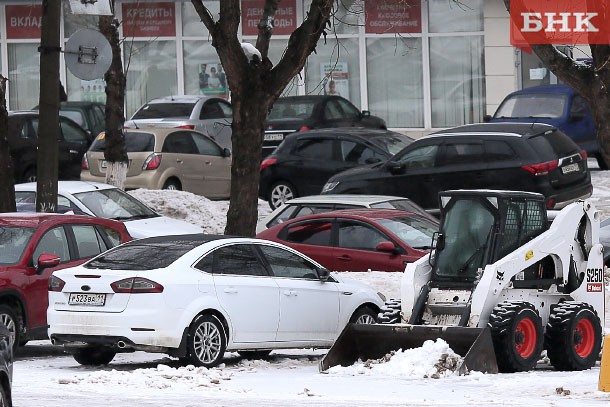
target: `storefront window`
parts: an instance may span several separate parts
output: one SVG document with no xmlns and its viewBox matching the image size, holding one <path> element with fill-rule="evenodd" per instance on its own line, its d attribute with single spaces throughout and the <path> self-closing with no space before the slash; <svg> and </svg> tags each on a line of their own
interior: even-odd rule
<svg viewBox="0 0 610 407">
<path fill-rule="evenodd" d="M 362 24 L 364 12 L 364 5 L 362 0 L 343 0 L 334 3 L 334 12 L 331 21 L 333 25 L 333 34 L 357 34 L 359 30 L 358 27 Z M 306 6 L 309 7 L 309 2 L 306 1 Z"/>
<path fill-rule="evenodd" d="M 442 37 L 430 38 L 430 61 L 432 120 L 432 127 L 440 128 L 454 126 L 482 121 L 485 107 L 483 49 L 483 40 L 481 36 L 453 37 Z"/>
<path fill-rule="evenodd" d="M 30 109 L 39 104 L 40 82 L 40 55 L 37 49 L 39 44 L 35 43 L 13 44 L 9 43 L 7 47 L 8 49 L 8 65 L 9 71 L 8 80 L 10 95 L 10 110 L 25 110 Z"/>
<path fill-rule="evenodd" d="M 126 43 L 124 49 L 127 73 L 126 102 L 126 117 L 130 117 L 141 105 L 154 98 L 178 94 L 177 83 L 176 41 L 136 41 Z"/>
<path fill-rule="evenodd" d="M 204 79 L 206 74 L 208 76 L 213 65 L 216 71 L 220 62 L 215 48 L 211 46 L 211 41 L 203 40 L 197 41 L 184 41 L 184 78 L 185 94 L 194 95 L 201 95 L 206 94 L 208 88 L 207 83 Z"/>
<path fill-rule="evenodd" d="M 427 0 L 429 15 L 429 32 L 434 33 L 459 32 L 472 32 L 483 31 L 483 11 L 484 7 L 483 0 L 461 0 L 457 1 L 445 0 Z"/>
<path fill-rule="evenodd" d="M 183 36 L 208 37 L 209 34 L 207 29 L 201 20 L 190 0 L 182 3 L 182 32 Z M 220 1 L 216 0 L 217 1 L 205 1 L 204 4 L 212 14 L 217 21 L 220 8 Z"/>
<path fill-rule="evenodd" d="M 67 2 L 62 2 L 62 6 L 64 19 L 64 37 L 68 38 L 78 30 L 87 28 L 90 29 L 98 30 L 98 21 L 99 17 L 94 15 L 74 14 L 72 13 L 69 2 L 65 1 Z"/>
<path fill-rule="evenodd" d="M 312 53 L 307 60 L 306 69 L 306 90 L 307 94 L 324 94 L 329 92 L 329 86 L 331 79 L 335 84 L 335 88 L 339 95 L 344 97 L 349 100 L 357 106 L 360 106 L 360 76 L 359 61 L 358 40 L 354 38 L 343 38 L 328 40 L 327 44 L 323 45 L 323 39 L 319 42 L 316 48 L 316 53 Z"/>
<path fill-rule="evenodd" d="M 423 97 L 423 87 L 422 44 L 420 38 L 367 38 L 367 83 L 370 114 L 382 117 L 390 127 L 420 128 L 424 126 Z"/>
</svg>

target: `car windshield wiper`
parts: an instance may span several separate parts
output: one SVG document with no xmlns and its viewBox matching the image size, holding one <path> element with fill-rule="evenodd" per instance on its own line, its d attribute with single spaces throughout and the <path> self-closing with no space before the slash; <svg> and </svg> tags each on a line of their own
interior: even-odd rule
<svg viewBox="0 0 610 407">
<path fill-rule="evenodd" d="M 467 270 L 468 266 L 481 251 L 485 249 L 487 245 L 487 241 L 486 241 L 478 248 L 474 251 L 474 252 L 466 261 L 457 271 L 457 274 L 461 274 L 465 272 Z"/>
<path fill-rule="evenodd" d="M 425 246 L 413 246 L 414 249 L 424 250 L 428 250 L 432 249 L 432 246 L 428 245 L 423 245 Z"/>
<path fill-rule="evenodd" d="M 159 215 L 153 214 L 139 214 L 141 215 L 137 215 L 118 217 L 114 217 L 112 218 L 113 220 L 122 221 L 132 220 L 145 219 L 156 217 L 160 216 Z"/>
</svg>

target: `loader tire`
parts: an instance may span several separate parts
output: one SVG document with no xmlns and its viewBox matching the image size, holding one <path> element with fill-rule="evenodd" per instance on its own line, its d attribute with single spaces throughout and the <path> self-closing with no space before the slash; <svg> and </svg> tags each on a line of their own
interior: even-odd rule
<svg viewBox="0 0 610 407">
<path fill-rule="evenodd" d="M 588 304 L 577 302 L 564 302 L 551 306 L 545 337 L 545 347 L 551 363 L 556 370 L 576 371 L 588 369 L 595 365 L 600 352 L 602 339 L 602 330 L 600 320 L 594 308 Z"/>
<path fill-rule="evenodd" d="M 496 306 L 493 310 L 489 320 L 498 367 L 500 372 L 519 372 L 531 370 L 538 362 L 543 348 L 543 332 L 541 318 L 533 305 L 526 302 L 504 302 Z"/>
</svg>

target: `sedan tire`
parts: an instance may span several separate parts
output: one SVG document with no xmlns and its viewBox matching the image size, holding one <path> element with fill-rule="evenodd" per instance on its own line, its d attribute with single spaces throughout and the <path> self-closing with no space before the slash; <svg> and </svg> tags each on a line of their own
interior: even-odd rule
<svg viewBox="0 0 610 407">
<path fill-rule="evenodd" d="M 288 182 L 284 181 L 279 181 L 274 184 L 271 188 L 268 201 L 270 206 L 273 210 L 280 206 L 284 203 L 289 200 L 297 197 L 296 189 L 293 185 Z"/>
<path fill-rule="evenodd" d="M 361 324 L 373 324 L 377 323 L 377 317 L 378 313 L 377 313 L 370 308 L 365 306 L 358 309 L 354 313 L 350 319 L 350 323 Z"/>
<path fill-rule="evenodd" d="M 188 360 L 194 365 L 209 368 L 216 366 L 221 362 L 226 348 L 227 342 L 224 326 L 214 315 L 204 314 L 197 317 L 190 326 L 187 340 Z"/>
</svg>

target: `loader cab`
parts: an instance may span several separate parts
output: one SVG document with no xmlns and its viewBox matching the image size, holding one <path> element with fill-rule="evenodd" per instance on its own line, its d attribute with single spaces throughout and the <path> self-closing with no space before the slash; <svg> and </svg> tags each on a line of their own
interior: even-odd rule
<svg viewBox="0 0 610 407">
<path fill-rule="evenodd" d="M 495 262 L 546 230 L 547 222 L 544 196 L 536 193 L 505 191 L 479 190 L 454 190 L 439 193 L 441 226 L 434 253 L 432 284 L 439 287 L 466 288 L 476 285 L 485 266 Z"/>
</svg>

